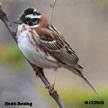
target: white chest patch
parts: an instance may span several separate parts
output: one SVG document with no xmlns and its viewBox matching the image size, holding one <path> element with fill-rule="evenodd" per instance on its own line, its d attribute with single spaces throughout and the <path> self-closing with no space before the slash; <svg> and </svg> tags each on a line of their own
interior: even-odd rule
<svg viewBox="0 0 108 108">
<path fill-rule="evenodd" d="M 38 66 L 45 68 L 57 68 L 58 66 L 56 59 L 55 59 L 50 55 L 48 53 L 48 56 L 42 51 L 38 48 L 34 47 L 30 42 L 27 37 L 28 34 L 30 38 L 31 36 L 31 35 L 29 31 L 27 30 L 22 32 L 21 32 L 19 37 L 18 35 L 18 47 L 19 47 L 21 51 L 28 60 L 32 63 Z"/>
</svg>

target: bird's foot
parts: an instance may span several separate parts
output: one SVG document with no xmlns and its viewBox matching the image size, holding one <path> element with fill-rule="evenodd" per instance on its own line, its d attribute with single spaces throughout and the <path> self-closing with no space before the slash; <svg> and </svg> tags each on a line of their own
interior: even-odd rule
<svg viewBox="0 0 108 108">
<path fill-rule="evenodd" d="M 50 95 L 54 92 L 54 88 L 55 84 L 52 84 L 46 87 L 47 89 L 48 87 L 48 91 Z"/>
<path fill-rule="evenodd" d="M 34 70 L 36 74 L 36 76 L 38 76 L 39 70 L 40 69 L 36 66 L 35 65 Z"/>
</svg>

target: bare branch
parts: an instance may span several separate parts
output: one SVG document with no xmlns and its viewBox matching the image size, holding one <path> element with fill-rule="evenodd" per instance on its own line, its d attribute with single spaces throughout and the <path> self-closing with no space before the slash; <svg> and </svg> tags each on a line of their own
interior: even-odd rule
<svg viewBox="0 0 108 108">
<path fill-rule="evenodd" d="M 0 3 L 0 18 L 4 23 L 12 36 L 17 44 L 16 33 L 16 31 L 14 30 L 10 24 L 7 16 L 5 12 L 3 11 L 2 6 Z M 39 77 L 42 81 L 46 87 L 48 90 L 50 86 L 50 85 L 49 81 L 47 79 L 44 74 L 43 69 L 32 64 L 26 59 L 28 58 L 25 58 L 29 63 L 32 67 L 36 74 L 36 76 L 40 76 Z M 56 91 L 53 89 L 51 94 L 50 94 L 59 106 L 61 108 L 66 108 L 65 105 L 64 105 Z M 38 68 L 38 72 L 36 71 L 35 70 L 36 66 Z M 55 5 L 55 2 L 54 3 Z M 54 8 L 54 5 L 53 6 Z"/>
<path fill-rule="evenodd" d="M 4 23 L 12 36 L 14 38 L 15 42 L 17 42 L 16 37 L 16 33 L 11 26 L 9 22 L 5 12 L 3 12 L 2 5 L 0 2 L 0 18 Z"/>
<path fill-rule="evenodd" d="M 54 3 L 50 4 L 50 14 L 49 21 L 51 25 L 52 22 L 53 14 L 55 3 L 56 5 L 56 0 L 53 0 L 53 2 Z"/>
</svg>

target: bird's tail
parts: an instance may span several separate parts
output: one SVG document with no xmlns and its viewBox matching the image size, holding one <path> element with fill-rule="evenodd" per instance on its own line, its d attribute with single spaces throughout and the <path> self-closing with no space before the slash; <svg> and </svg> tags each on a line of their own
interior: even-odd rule
<svg viewBox="0 0 108 108">
<path fill-rule="evenodd" d="M 74 68 L 69 68 L 71 69 L 67 68 L 82 78 L 90 87 L 98 96 L 99 94 L 90 82 L 85 76 L 83 73 L 83 69 L 80 65 L 76 65 L 78 66 Z"/>
</svg>

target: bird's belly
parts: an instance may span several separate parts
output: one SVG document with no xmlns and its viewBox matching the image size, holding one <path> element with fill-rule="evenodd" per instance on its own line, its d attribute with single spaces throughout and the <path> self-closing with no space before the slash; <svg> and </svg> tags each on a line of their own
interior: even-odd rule
<svg viewBox="0 0 108 108">
<path fill-rule="evenodd" d="M 38 48 L 36 49 L 37 48 L 33 46 L 26 37 L 22 36 L 22 38 L 20 35 L 20 39 L 18 41 L 18 45 L 21 51 L 28 60 L 32 63 L 38 66 L 45 68 L 57 68 L 58 66 L 58 64 L 57 64 L 55 59 L 53 58 L 51 57 L 53 56 L 46 57 L 47 55 L 42 51 Z M 45 59 L 48 58 L 52 60 Z"/>
</svg>

